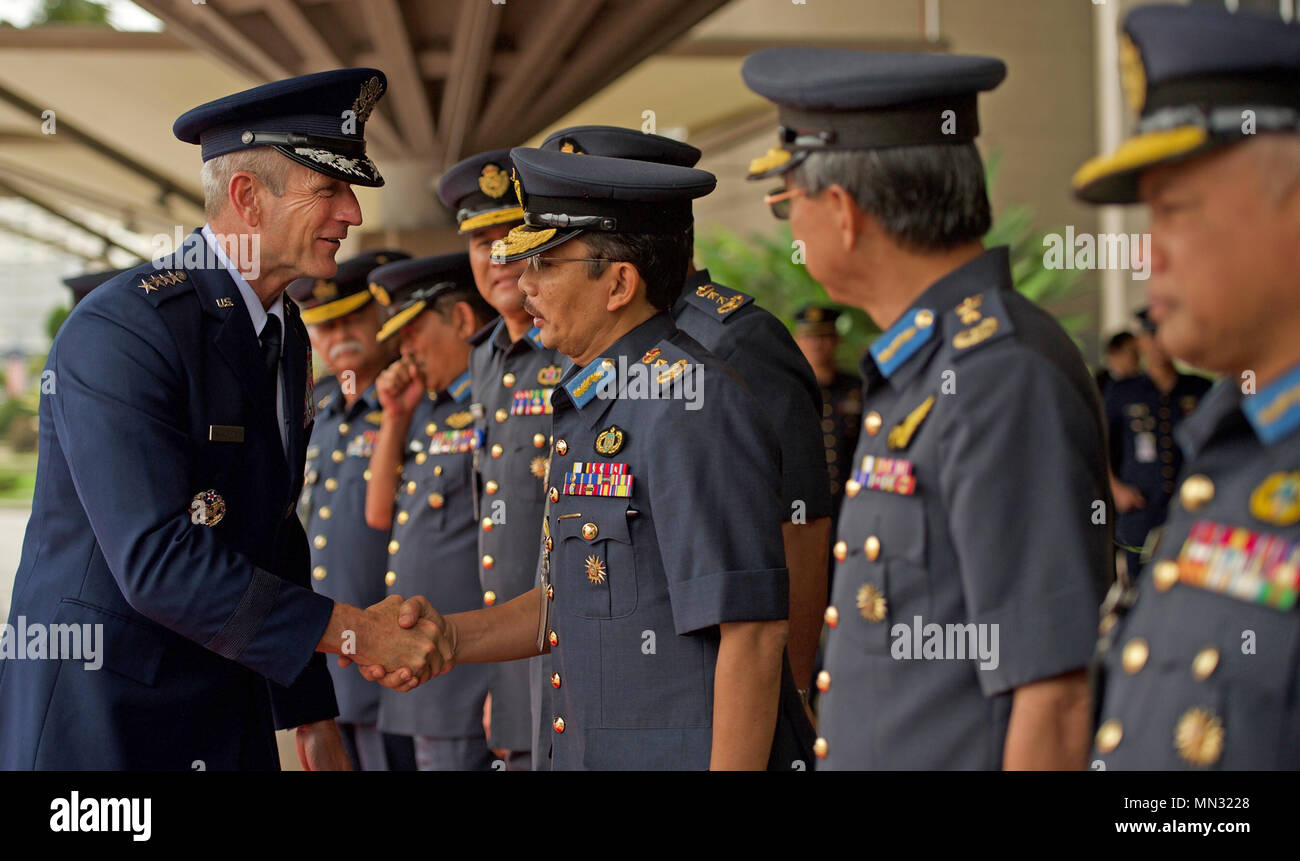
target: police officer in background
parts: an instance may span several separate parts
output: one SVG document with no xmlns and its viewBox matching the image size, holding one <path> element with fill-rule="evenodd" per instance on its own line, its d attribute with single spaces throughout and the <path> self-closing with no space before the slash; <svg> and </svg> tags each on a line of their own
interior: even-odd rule
<svg viewBox="0 0 1300 861">
<path fill-rule="evenodd" d="M 832 306 L 820 305 L 807 305 L 796 312 L 794 333 L 795 341 L 813 369 L 821 395 L 821 427 L 833 506 L 833 522 L 837 522 L 839 509 L 843 501 L 845 480 L 851 475 L 853 454 L 861 428 L 862 412 L 862 381 L 859 376 L 841 371 L 835 361 L 840 341 L 837 325 L 841 312 Z"/>
<path fill-rule="evenodd" d="M 676 325 L 734 370 L 759 399 L 780 441 L 782 496 L 788 514 L 781 528 L 791 588 L 789 661 L 799 688 L 806 698 L 812 680 L 822 612 L 826 603 L 826 580 L 832 507 L 818 425 L 819 396 L 812 370 L 782 322 L 755 303 L 752 296 L 712 280 L 707 269 L 696 270 L 693 259 L 688 265 L 685 287 L 671 309 Z M 698 148 L 670 138 L 618 126 L 574 126 L 554 132 L 541 145 L 540 149 L 694 167 L 702 155 Z M 590 241 L 600 243 L 599 234 L 592 234 Z"/>
<path fill-rule="evenodd" d="M 452 613 L 481 607 L 477 546 L 479 526 L 473 502 L 473 456 L 480 438 L 468 408 L 472 395 L 468 369 L 469 337 L 496 316 L 476 289 L 467 254 L 461 253 L 394 262 L 371 273 L 371 289 L 394 311 L 379 333 L 379 340 L 401 344 L 401 358 L 381 373 L 375 387 L 383 409 L 383 419 L 370 462 L 371 477 L 366 500 L 366 521 L 371 527 L 391 534 L 386 582 L 391 594 L 420 594 Z M 488 770 L 492 761 L 481 719 L 492 668 L 482 665 L 464 667 L 407 693 L 380 688 L 379 726 L 383 732 L 413 737 L 419 770 Z"/>
<path fill-rule="evenodd" d="M 1110 449 L 1111 488 L 1116 510 L 1116 538 L 1125 561 L 1124 574 L 1132 581 L 1139 571 L 1141 551 L 1151 530 L 1163 523 L 1183 457 L 1172 436 L 1179 423 L 1194 409 L 1211 385 L 1205 377 L 1180 373 L 1155 336 L 1155 326 L 1145 308 L 1138 312 L 1142 330 L 1137 342 L 1145 363 L 1145 371 L 1130 377 L 1113 381 L 1105 393 L 1104 400 Z"/>
<path fill-rule="evenodd" d="M 975 147 L 977 94 L 1000 83 L 1006 67 L 994 58 L 783 47 L 757 52 L 742 65 L 746 84 L 778 104 L 782 126 L 780 145 L 750 165 L 753 179 L 783 175 L 786 186 L 766 199 L 807 247 L 807 266 L 833 300 L 863 308 L 884 331 L 862 359 L 866 413 L 839 523 L 826 667 L 817 680 L 822 699 L 817 752 L 828 769 L 916 769 L 1079 768 L 1085 766 L 1091 719 L 1085 670 L 1093 650 L 1097 608 L 1113 566 L 1104 508 L 1108 500 L 1104 430 L 1096 388 L 1069 336 L 1048 315 L 1013 290 L 1007 249 L 981 246 L 991 220 L 982 163 Z"/>
<path fill-rule="evenodd" d="M 520 261 L 502 267 L 491 263 L 491 246 L 522 221 L 523 214 L 511 176 L 512 167 L 507 149 L 478 154 L 452 166 L 438 182 L 438 197 L 456 216 L 460 233 L 466 237 L 476 285 L 484 299 L 502 316 L 500 320 L 483 328 L 470 339 L 474 347 L 470 362 L 476 426 L 482 433 L 481 446 L 475 453 L 479 544 L 479 572 L 484 607 L 509 600 L 535 587 L 538 536 L 544 504 L 544 480 L 551 425 L 550 394 L 560 378 L 565 359 L 544 345 L 524 306 L 517 280 L 525 265 Z M 528 663 L 519 661 L 495 665 L 490 695 L 490 745 L 514 771 L 531 769 L 533 735 Z"/>
<path fill-rule="evenodd" d="M 1143 203 L 1150 209 L 1151 271 L 1146 293 L 1157 341 L 1172 357 L 1223 376 L 1175 432 L 1184 457 L 1166 522 L 1135 588 L 1103 618 L 1103 682 L 1093 767 L 1112 769 L 1300 769 L 1300 612 L 1300 290 L 1300 86 L 1300 26 L 1248 13 L 1201 7 L 1156 6 L 1136 9 L 1125 18 L 1121 73 L 1131 105 L 1140 112 L 1135 136 L 1114 152 L 1085 163 L 1074 176 L 1075 192 L 1086 201 L 1106 204 Z"/>
<path fill-rule="evenodd" d="M 337 392 L 321 397 L 307 453 L 304 487 L 307 534 L 311 543 L 312 578 L 318 594 L 364 607 L 381 601 L 387 596 L 383 580 L 389 531 L 369 528 L 364 516 L 369 459 L 383 418 L 373 381 L 394 358 L 392 346 L 378 340 L 381 310 L 368 288 L 370 272 L 380 265 L 409 257 L 400 251 L 374 250 L 344 260 L 332 279 L 300 279 L 290 284 L 288 294 L 299 306 L 313 343 L 338 382 Z M 414 770 L 414 751 L 410 737 L 386 736 L 377 728 L 380 688 L 365 682 L 355 671 L 329 664 L 340 709 L 339 724 L 348 753 L 360 770 Z"/>
<path fill-rule="evenodd" d="M 1138 374 L 1140 370 L 1140 355 L 1136 337 L 1130 331 L 1120 331 L 1111 336 L 1107 343 L 1104 364 L 1094 375 L 1098 389 L 1104 397 L 1108 388 L 1113 382 L 1130 378 Z"/>
</svg>

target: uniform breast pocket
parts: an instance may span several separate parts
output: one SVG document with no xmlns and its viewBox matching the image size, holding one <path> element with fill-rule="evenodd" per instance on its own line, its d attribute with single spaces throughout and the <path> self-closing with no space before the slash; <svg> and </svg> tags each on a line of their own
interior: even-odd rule
<svg viewBox="0 0 1300 861">
<path fill-rule="evenodd" d="M 892 627 L 897 623 L 913 624 L 917 615 L 927 623 L 931 614 L 930 582 L 926 564 L 926 529 L 924 500 L 908 496 L 888 496 L 882 493 L 867 501 L 876 504 L 860 506 L 858 518 L 843 523 L 835 550 L 836 557 L 844 556 L 836 584 L 836 604 L 839 620 L 849 638 L 863 650 L 874 653 L 885 653 L 890 649 Z M 840 571 L 848 574 L 841 586 Z"/>
<path fill-rule="evenodd" d="M 622 498 L 570 497 L 564 512 L 557 515 L 554 522 L 557 559 L 570 570 L 554 572 L 553 578 L 566 584 L 566 594 L 563 600 L 579 616 L 598 619 L 618 618 L 632 614 L 637 607 L 637 590 L 635 560 L 628 521 L 628 501 Z"/>
</svg>

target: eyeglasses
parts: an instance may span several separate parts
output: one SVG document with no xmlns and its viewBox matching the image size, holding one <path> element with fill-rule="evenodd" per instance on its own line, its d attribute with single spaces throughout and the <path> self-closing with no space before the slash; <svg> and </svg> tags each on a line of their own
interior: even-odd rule
<svg viewBox="0 0 1300 861">
<path fill-rule="evenodd" d="M 543 263 L 562 262 L 618 262 L 611 259 L 603 258 L 579 258 L 557 257 L 544 257 L 539 254 L 526 258 L 531 269 L 535 272 L 541 271 Z"/>
<path fill-rule="evenodd" d="M 799 188 L 782 189 L 778 188 L 773 190 L 764 197 L 763 201 L 771 210 L 773 216 L 780 220 L 789 220 L 792 204 L 792 199 L 807 194 L 806 189 Z"/>
</svg>

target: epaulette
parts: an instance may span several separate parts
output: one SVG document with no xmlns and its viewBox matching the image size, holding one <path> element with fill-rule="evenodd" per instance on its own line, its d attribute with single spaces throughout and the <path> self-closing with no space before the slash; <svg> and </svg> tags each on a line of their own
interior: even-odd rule
<svg viewBox="0 0 1300 861">
<path fill-rule="evenodd" d="M 725 323 L 737 310 L 754 301 L 753 297 L 740 291 L 710 283 L 706 283 L 693 289 L 688 288 L 684 293 L 685 300 L 703 312 L 710 318 L 720 323 Z"/>
<path fill-rule="evenodd" d="M 680 346 L 668 340 L 662 340 L 640 358 L 640 362 L 648 365 L 655 374 L 655 381 L 660 388 L 671 385 L 674 380 L 680 377 L 697 364 L 698 360 L 693 357 Z"/>
<path fill-rule="evenodd" d="M 951 352 L 959 356 L 1014 334 L 1014 328 L 997 289 L 991 289 L 967 297 L 945 314 L 945 337 Z"/>
<path fill-rule="evenodd" d="M 448 393 L 452 399 L 458 403 L 462 402 L 471 395 L 472 383 L 470 372 L 466 371 L 448 386 Z"/>
<path fill-rule="evenodd" d="M 175 296 L 194 290 L 193 278 L 186 270 L 178 268 L 157 268 L 150 267 L 131 273 L 126 277 L 131 292 L 140 291 L 155 306 Z"/>
</svg>

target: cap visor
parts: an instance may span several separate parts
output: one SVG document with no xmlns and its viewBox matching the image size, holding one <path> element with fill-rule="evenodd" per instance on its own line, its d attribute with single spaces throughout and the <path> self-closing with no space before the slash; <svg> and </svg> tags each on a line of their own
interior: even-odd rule
<svg viewBox="0 0 1300 861">
<path fill-rule="evenodd" d="M 366 156 L 355 158 L 340 155 L 331 151 L 320 148 L 276 146 L 275 148 L 287 157 L 318 172 L 351 184 L 368 187 L 380 187 L 384 185 L 384 180 L 371 160 Z"/>
<path fill-rule="evenodd" d="M 1138 202 L 1138 178 L 1143 170 L 1158 164 L 1177 160 L 1206 148 L 1211 141 L 1206 130 L 1198 126 L 1183 126 L 1137 135 L 1127 140 L 1114 152 L 1091 159 L 1077 170 L 1072 181 L 1076 195 L 1082 200 L 1093 203 L 1129 204 Z"/>
<path fill-rule="evenodd" d="M 376 337 L 380 343 L 388 340 L 426 308 L 426 301 L 421 299 L 397 312 L 382 325 Z"/>
<path fill-rule="evenodd" d="M 582 233 L 580 229 L 560 231 L 556 228 L 535 228 L 522 225 L 511 230 L 506 238 L 493 243 L 491 258 L 493 263 L 504 264 L 530 257 L 562 244 Z"/>
<path fill-rule="evenodd" d="M 368 291 L 361 291 L 349 295 L 337 300 L 303 309 L 300 314 L 302 322 L 307 325 L 315 325 L 347 315 L 364 306 L 372 297 Z"/>
</svg>

